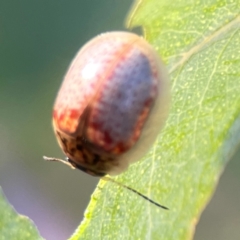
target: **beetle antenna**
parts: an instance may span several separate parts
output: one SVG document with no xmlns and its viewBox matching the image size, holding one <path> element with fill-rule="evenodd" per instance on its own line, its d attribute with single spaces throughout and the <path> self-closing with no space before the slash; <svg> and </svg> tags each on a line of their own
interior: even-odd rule
<svg viewBox="0 0 240 240">
<path fill-rule="evenodd" d="M 68 166 L 73 169 L 76 169 L 71 163 L 67 161 L 62 159 L 49 157 L 43 156 L 43 159 L 47 161 L 51 161 L 60 162 Z"/>
<path fill-rule="evenodd" d="M 130 191 L 138 195 L 146 200 L 150 202 L 156 206 L 166 210 L 170 210 L 168 208 L 154 201 L 143 194 L 132 188 L 117 181 L 112 178 L 111 178 L 107 176 L 104 176 L 100 178 L 105 181 L 109 181 L 114 183 L 117 184 L 117 185 L 129 190 Z M 75 168 L 71 163 L 67 161 L 62 159 L 49 157 L 43 156 L 43 159 L 47 161 L 51 161 L 60 162 L 72 168 L 72 169 L 76 169 Z"/>
<path fill-rule="evenodd" d="M 168 210 L 170 209 L 166 207 L 162 205 L 161 205 L 158 203 L 149 198 L 136 190 L 119 182 L 118 182 L 115 180 L 107 176 L 102 177 L 100 178 L 105 181 L 109 181 L 114 183 L 133 192 L 135 193 L 146 200 L 150 202 L 158 207 L 162 208 L 163 209 Z"/>
</svg>

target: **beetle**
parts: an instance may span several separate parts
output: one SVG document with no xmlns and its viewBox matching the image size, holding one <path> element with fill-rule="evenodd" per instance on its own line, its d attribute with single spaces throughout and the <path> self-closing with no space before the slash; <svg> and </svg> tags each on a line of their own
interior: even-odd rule
<svg viewBox="0 0 240 240">
<path fill-rule="evenodd" d="M 53 113 L 53 127 L 59 144 L 67 157 L 67 161 L 59 159 L 43 157 L 47 160 L 60 161 L 72 167 L 77 168 L 93 176 L 117 175 L 126 170 L 130 164 L 136 162 L 152 145 L 164 123 L 167 116 L 169 103 L 169 93 L 168 78 L 164 65 L 153 47 L 143 38 L 135 34 L 127 32 L 108 32 L 95 37 L 79 50 L 71 64 L 65 76 L 54 104 Z"/>
</svg>

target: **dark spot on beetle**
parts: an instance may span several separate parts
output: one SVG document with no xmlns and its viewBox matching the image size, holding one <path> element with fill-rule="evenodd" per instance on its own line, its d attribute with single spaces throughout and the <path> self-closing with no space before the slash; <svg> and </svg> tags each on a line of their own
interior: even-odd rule
<svg viewBox="0 0 240 240">
<path fill-rule="evenodd" d="M 68 148 L 67 139 L 63 138 L 61 138 L 61 140 L 63 144 L 65 151 L 69 152 L 68 151 Z"/>
<path fill-rule="evenodd" d="M 77 136 L 76 140 L 77 138 L 77 142 L 82 142 L 82 137 L 81 136 Z"/>
<path fill-rule="evenodd" d="M 88 163 L 89 161 L 88 157 L 86 153 L 84 153 L 84 150 L 82 153 L 84 161 Z"/>
<path fill-rule="evenodd" d="M 101 160 L 100 156 L 98 154 L 94 154 L 93 163 L 95 165 Z"/>
<path fill-rule="evenodd" d="M 75 151 L 76 153 L 76 148 L 71 148 L 70 151 L 71 155 L 74 155 Z"/>
<path fill-rule="evenodd" d="M 112 157 L 108 157 L 108 159 L 107 157 L 105 161 L 108 162 L 118 162 L 113 160 L 115 159 Z"/>
<path fill-rule="evenodd" d="M 60 135 L 59 136 L 61 140 L 65 147 L 67 144 L 67 139 L 63 137 Z"/>
<path fill-rule="evenodd" d="M 56 131 L 56 133 L 61 139 L 61 136 L 60 132 Z"/>
<path fill-rule="evenodd" d="M 75 162 L 69 158 L 66 159 L 76 168 L 84 172 L 93 176 L 95 176 L 102 177 L 106 175 L 106 173 L 98 172 L 94 171 L 82 166 L 79 164 Z"/>
<path fill-rule="evenodd" d="M 76 146 L 77 150 L 82 151 L 83 149 L 81 144 L 77 144 Z"/>
</svg>

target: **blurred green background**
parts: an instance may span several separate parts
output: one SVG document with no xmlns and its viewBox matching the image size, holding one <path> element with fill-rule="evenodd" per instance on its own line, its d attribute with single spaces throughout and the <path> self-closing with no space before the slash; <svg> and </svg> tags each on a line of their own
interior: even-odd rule
<svg viewBox="0 0 240 240">
<path fill-rule="evenodd" d="M 84 211 L 98 180 L 79 171 L 74 171 L 60 164 L 43 162 L 42 155 L 64 157 L 56 142 L 52 129 L 51 122 L 52 106 L 57 92 L 69 64 L 80 47 L 91 38 L 103 32 L 114 30 L 124 30 L 124 20 L 133 1 L 127 0 L 74 0 L 70 1 L 58 0 L 16 0 L 0 1 L 0 155 L 0 183 L 9 201 L 19 213 L 29 216 L 34 221 L 43 237 L 52 240 L 65 240 L 72 234 L 82 220 Z M 197 229 L 195 239 L 199 240 L 214 239 L 223 240 L 240 238 L 240 151 L 229 164 L 221 179 L 220 184 L 212 200 L 203 215 Z"/>
</svg>

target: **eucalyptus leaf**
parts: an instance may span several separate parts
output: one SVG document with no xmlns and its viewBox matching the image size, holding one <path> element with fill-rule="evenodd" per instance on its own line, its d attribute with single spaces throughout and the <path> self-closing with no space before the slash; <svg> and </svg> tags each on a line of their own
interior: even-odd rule
<svg viewBox="0 0 240 240">
<path fill-rule="evenodd" d="M 84 220 L 70 240 L 83 239 L 134 239 L 181 240 L 192 239 L 196 225 L 203 210 L 213 194 L 222 171 L 239 144 L 240 84 L 240 0 L 193 1 L 142 0 L 135 3 L 127 20 L 127 27 L 132 28 L 138 26 L 143 27 L 145 37 L 155 48 L 167 66 L 171 81 L 171 93 L 172 99 L 169 117 L 155 144 L 146 156 L 140 161 L 132 165 L 127 172 L 114 179 L 129 186 L 148 196 L 154 200 L 170 208 L 169 212 L 159 208 L 129 191 L 110 182 L 101 181 L 92 196 L 91 201 L 86 211 Z"/>
<path fill-rule="evenodd" d="M 39 240 L 43 239 L 39 234 L 36 228 L 31 220 L 24 216 L 20 215 L 14 210 L 12 206 L 10 206 L 2 192 L 1 187 L 0 190 L 0 240 Z"/>
</svg>

